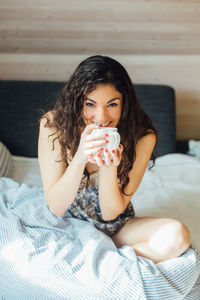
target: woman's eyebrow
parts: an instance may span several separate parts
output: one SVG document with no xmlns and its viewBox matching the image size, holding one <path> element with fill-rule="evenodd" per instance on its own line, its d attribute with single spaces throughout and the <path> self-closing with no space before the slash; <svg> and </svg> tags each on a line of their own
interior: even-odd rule
<svg viewBox="0 0 200 300">
<path fill-rule="evenodd" d="M 110 100 L 107 101 L 107 103 L 108 103 L 112 102 L 116 100 L 121 100 L 119 99 L 121 98 L 117 97 L 115 98 L 114 98 Z M 83 99 L 85 100 L 89 100 L 94 103 L 95 103 L 97 102 L 93 100 L 87 97 L 88 98 Z"/>
</svg>

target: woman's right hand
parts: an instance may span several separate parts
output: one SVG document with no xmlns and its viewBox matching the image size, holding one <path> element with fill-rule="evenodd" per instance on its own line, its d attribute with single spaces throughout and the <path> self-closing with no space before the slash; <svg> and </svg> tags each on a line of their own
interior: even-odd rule
<svg viewBox="0 0 200 300">
<path fill-rule="evenodd" d="M 94 124 L 90 124 L 88 125 L 87 125 L 81 135 L 79 146 L 76 154 L 80 160 L 86 163 L 93 157 L 93 155 L 101 151 L 101 147 L 107 144 L 108 142 L 107 137 L 109 136 L 103 132 L 99 131 L 99 134 L 94 137 L 91 137 L 90 134 L 94 129 L 99 129 L 100 127 Z"/>
</svg>

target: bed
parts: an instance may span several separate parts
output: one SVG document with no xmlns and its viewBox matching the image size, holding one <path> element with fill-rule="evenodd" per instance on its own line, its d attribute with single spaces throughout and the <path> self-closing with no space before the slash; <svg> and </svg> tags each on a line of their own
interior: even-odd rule
<svg viewBox="0 0 200 300">
<path fill-rule="evenodd" d="M 141 183 L 132 200 L 137 216 L 154 216 L 175 218 L 185 223 L 190 228 L 192 241 L 191 246 L 184 254 L 177 258 L 154 264 L 151 260 L 136 256 L 132 248 L 128 246 L 117 249 L 110 238 L 96 229 L 88 222 L 71 218 L 67 220 L 53 215 L 48 209 L 43 193 L 37 155 L 38 120 L 42 110 L 54 103 L 56 97 L 64 85 L 64 82 L 0 81 L 0 195 L 0 226 L 1 230 L 0 249 L 0 299 L 127 299 L 200 299 L 200 220 L 199 216 L 200 208 L 200 158 L 198 152 L 186 141 L 180 145 L 176 140 L 175 101 L 175 93 L 172 87 L 161 85 L 136 85 L 137 96 L 144 110 L 149 114 L 158 130 L 160 138 L 155 148 L 156 163 L 152 170 L 147 169 Z"/>
</svg>

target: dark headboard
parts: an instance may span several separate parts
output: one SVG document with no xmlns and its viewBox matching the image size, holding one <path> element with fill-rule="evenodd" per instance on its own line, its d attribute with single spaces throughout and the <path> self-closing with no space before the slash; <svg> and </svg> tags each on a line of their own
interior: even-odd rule
<svg viewBox="0 0 200 300">
<path fill-rule="evenodd" d="M 41 115 L 40 109 L 47 109 L 49 105 L 54 103 L 57 95 L 64 85 L 64 82 L 32 81 L 0 81 L 0 140 L 6 145 L 13 155 L 17 155 L 29 157 L 37 157 L 38 127 L 37 122 Z M 151 118 L 155 126 L 159 130 L 160 139 L 155 148 L 154 152 L 157 157 L 166 154 L 176 152 L 176 138 L 175 115 L 175 99 L 173 87 L 158 85 L 139 84 L 135 85 L 137 95 L 142 107 Z"/>
</svg>

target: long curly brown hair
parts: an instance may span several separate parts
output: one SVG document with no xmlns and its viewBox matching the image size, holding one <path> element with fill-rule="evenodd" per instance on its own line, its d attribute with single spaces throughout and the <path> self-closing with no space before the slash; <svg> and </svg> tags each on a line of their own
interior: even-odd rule
<svg viewBox="0 0 200 300">
<path fill-rule="evenodd" d="M 149 133 L 149 130 L 153 131 L 158 138 L 158 133 L 151 120 L 141 107 L 137 98 L 134 86 L 125 68 L 118 62 L 110 57 L 97 55 L 88 58 L 80 63 L 60 93 L 55 104 L 51 109 L 54 113 L 54 119 L 52 123 L 45 114 L 41 117 L 47 117 L 47 122 L 45 126 L 50 127 L 56 127 L 57 131 L 55 132 L 56 136 L 53 142 L 58 139 L 61 146 L 62 161 L 68 166 L 69 161 L 74 157 L 79 145 L 81 133 L 83 129 L 86 125 L 83 118 L 83 106 L 85 95 L 95 89 L 98 84 L 111 84 L 123 95 L 122 110 L 121 117 L 117 126 L 121 139 L 121 143 L 123 146 L 122 160 L 118 168 L 118 177 L 121 185 L 122 191 L 125 195 L 125 188 L 129 181 L 128 173 L 131 169 L 136 158 L 135 146 L 138 140 Z M 89 181 L 90 174 L 85 167 L 84 173 Z M 152 162 L 151 169 L 155 162 L 155 156 L 152 154 L 151 158 Z"/>
</svg>

